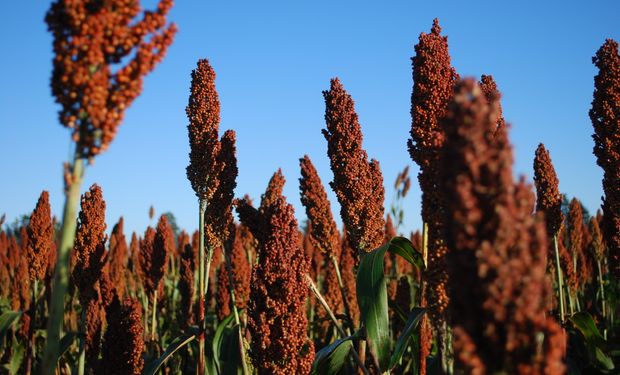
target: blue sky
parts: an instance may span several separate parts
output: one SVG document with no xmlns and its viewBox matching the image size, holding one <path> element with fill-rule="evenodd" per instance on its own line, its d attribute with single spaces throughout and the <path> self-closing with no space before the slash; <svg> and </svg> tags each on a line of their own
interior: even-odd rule
<svg viewBox="0 0 620 375">
<path fill-rule="evenodd" d="M 109 227 L 123 214 L 127 229 L 142 232 L 149 223 L 148 207 L 154 205 L 157 213 L 173 211 L 180 226 L 191 230 L 197 228 L 197 201 L 184 172 L 188 161 L 187 119 L 184 112 L 189 93 L 190 73 L 199 58 L 209 58 L 216 72 L 221 104 L 221 129 L 235 129 L 238 139 L 239 179 L 235 195 L 259 197 L 272 173 L 280 166 L 288 181 L 284 192 L 295 207 L 299 220 L 305 217 L 298 194 L 299 158 L 308 153 L 326 185 L 332 178 L 321 129 L 325 126 L 322 91 L 329 87 L 329 79 L 338 75 L 356 102 L 368 155 L 381 161 L 386 187 L 386 207 L 391 203 L 393 180 L 406 164 L 413 167 L 414 185 L 405 203 L 405 231 L 420 227 L 420 193 L 415 176 L 417 172 L 407 153 L 406 143 L 411 123 L 409 111 L 412 85 L 410 60 L 420 32 L 429 32 L 433 18 L 439 17 L 444 35 L 448 35 L 452 62 L 461 76 L 494 75 L 502 94 L 505 119 L 512 124 L 511 138 L 515 151 L 515 174 L 524 174 L 531 180 L 534 149 L 542 141 L 551 152 L 563 193 L 579 197 L 591 212 L 600 206 L 602 172 L 592 154 L 591 125 L 588 116 L 596 71 L 590 59 L 606 38 L 620 39 L 620 1 L 468 1 L 421 2 L 407 1 L 374 2 L 356 1 L 277 1 L 247 2 L 178 0 L 169 17 L 180 30 L 165 59 L 145 81 L 143 93 L 130 108 L 113 144 L 87 171 L 83 189 L 96 182 L 102 186 L 107 205 L 107 219 Z M 6 213 L 8 222 L 32 210 L 42 189 L 50 191 L 53 214 L 61 217 L 63 201 L 61 170 L 71 151 L 69 131 L 57 123 L 57 107 L 50 92 L 51 39 L 43 19 L 50 2 L 29 0 L 0 2 L 2 55 L 0 62 L 0 166 L 4 177 L 0 186 L 0 214 Z M 153 8 L 155 1 L 142 1 L 145 8 Z M 339 209 L 330 190 L 335 215 Z"/>
</svg>

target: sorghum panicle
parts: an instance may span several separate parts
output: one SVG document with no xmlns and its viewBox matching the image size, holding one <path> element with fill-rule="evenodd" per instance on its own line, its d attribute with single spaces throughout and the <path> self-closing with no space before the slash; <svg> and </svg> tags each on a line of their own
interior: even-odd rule
<svg viewBox="0 0 620 375">
<path fill-rule="evenodd" d="M 499 91 L 496 83 L 491 75 L 482 75 L 479 84 L 482 91 L 486 99 L 490 102 L 494 96 L 499 95 Z M 497 116 L 498 116 L 497 123 L 497 127 L 494 132 L 497 132 L 498 129 L 504 129 L 506 125 L 502 113 L 501 103 L 498 103 Z"/>
<path fill-rule="evenodd" d="M 115 296 L 112 302 L 108 307 L 106 312 L 108 325 L 104 338 L 102 348 L 102 358 L 100 368 L 103 374 L 116 375 L 141 375 L 144 363 L 143 354 L 144 348 L 142 318 L 142 309 L 140 304 L 137 300 L 131 299 L 126 299 L 122 304 L 119 300 L 118 296 Z"/>
<path fill-rule="evenodd" d="M 313 243 L 314 247 L 328 256 L 337 256 L 340 251 L 340 236 L 335 222 L 332 215 L 331 206 L 323 185 L 317 172 L 309 157 L 306 154 L 300 161 L 301 175 L 303 176 L 299 179 L 300 187 L 301 201 L 305 208 L 309 222 L 310 238 Z"/>
<path fill-rule="evenodd" d="M 175 245 L 174 238 L 174 234 L 168 220 L 167 215 L 161 215 L 161 216 L 158 222 L 153 242 L 153 253 L 151 267 L 148 273 L 148 278 L 150 278 L 153 290 L 160 290 L 163 286 L 163 279 L 166 272 L 169 256 L 174 251 Z"/>
<path fill-rule="evenodd" d="M 247 200 L 240 201 L 239 212 L 242 222 L 250 228 L 260 229 L 253 233 L 259 244 L 257 261 L 252 274 L 248 313 L 248 328 L 253 340 L 250 355 L 258 374 L 287 374 L 308 373 L 314 357 L 314 346 L 307 336 L 307 322 L 305 302 L 308 295 L 308 287 L 305 280 L 309 267 L 309 261 L 302 250 L 297 223 L 292 206 L 281 196 L 265 194 L 270 200 L 263 199 L 260 210 L 253 209 Z M 253 221 L 250 225 L 243 220 L 247 218 Z"/>
<path fill-rule="evenodd" d="M 369 252 L 380 246 L 383 242 L 384 236 L 384 194 L 383 179 L 378 161 L 373 159 L 369 161 L 366 151 L 362 147 L 363 136 L 352 97 L 348 94 L 338 78 L 333 78 L 330 83 L 330 89 L 323 92 L 326 107 L 325 114 L 326 128 L 322 132 L 328 144 L 328 155 L 330 159 L 334 178 L 330 185 L 334 191 L 341 206 L 340 214 L 345 226 L 348 239 L 355 250 L 361 252 Z"/>
<path fill-rule="evenodd" d="M 557 235 L 563 220 L 563 216 L 561 211 L 562 197 L 559 191 L 559 182 L 552 162 L 549 153 L 545 147 L 541 142 L 536 149 L 534 163 L 534 180 L 536 188 L 536 212 L 544 212 L 548 237 L 550 240 Z"/>
<path fill-rule="evenodd" d="M 410 156 L 420 167 L 418 178 L 422 194 L 422 217 L 428 228 L 427 268 L 424 276 L 428 282 L 427 295 L 431 309 L 430 313 L 435 327 L 439 327 L 444 320 L 443 313 L 448 304 L 448 299 L 446 291 L 447 275 L 445 267 L 445 257 L 448 250 L 443 240 L 442 215 L 442 198 L 438 187 L 439 183 L 441 149 L 445 138 L 440 121 L 446 112 L 448 103 L 453 96 L 453 87 L 458 76 L 451 64 L 447 37 L 441 35 L 441 29 L 438 19 L 434 19 L 431 34 L 421 33 L 415 49 L 416 55 L 412 57 L 413 79 L 414 83 L 411 99 L 411 109 L 412 123 L 408 145 Z"/>
<path fill-rule="evenodd" d="M 589 261 L 586 252 L 586 248 L 584 245 L 584 239 L 587 235 L 584 232 L 583 211 L 581 203 L 577 198 L 572 198 L 569 204 L 569 211 L 567 219 L 569 239 L 569 246 L 570 252 L 573 258 L 573 266 L 575 269 L 579 288 L 583 287 L 589 275 L 587 262 Z"/>
<path fill-rule="evenodd" d="M 126 286 L 126 280 L 125 276 L 127 271 L 128 251 L 127 244 L 123 230 L 124 220 L 122 216 L 113 228 L 111 234 L 109 242 L 109 274 L 112 284 L 121 298 L 125 294 Z"/>
<path fill-rule="evenodd" d="M 605 194 L 603 201 L 603 222 L 601 227 L 609 252 L 609 264 L 611 273 L 616 277 L 620 277 L 620 56 L 618 52 L 618 43 L 612 39 L 607 39 L 593 58 L 593 62 L 600 71 L 594 78 L 595 89 L 593 96 L 592 107 L 589 113 L 594 129 L 593 139 L 595 143 L 594 150 L 598 165 L 603 169 L 603 190 Z"/>
<path fill-rule="evenodd" d="M 446 139 L 443 151 L 443 192 L 445 199 L 445 218 L 446 240 L 450 251 L 447 256 L 450 278 L 450 304 L 453 326 L 456 367 L 471 373 L 494 373 L 499 372 L 524 374 L 563 373 L 562 350 L 558 343 L 562 340 L 561 328 L 548 314 L 551 289 L 545 276 L 547 243 L 545 226 L 541 215 L 531 216 L 534 199 L 531 187 L 522 181 L 514 183 L 512 172 L 512 150 L 505 131 L 494 133 L 497 123 L 498 95 L 487 100 L 474 80 L 464 80 L 457 85 L 454 99 L 444 120 Z M 545 336 L 543 342 L 538 338 L 541 333 Z"/>
<path fill-rule="evenodd" d="M 150 226 L 146 230 L 144 236 L 140 241 L 140 256 L 138 257 L 139 263 L 138 269 L 141 271 L 138 274 L 141 279 L 142 284 L 148 296 L 151 296 L 158 287 L 159 275 L 163 275 L 164 267 L 164 263 L 166 258 L 165 254 L 157 255 L 155 254 L 154 243 L 156 231 Z M 154 275 L 155 272 L 158 275 Z M 158 277 L 156 280 L 155 276 Z"/>
<path fill-rule="evenodd" d="M 192 73 L 191 91 L 186 112 L 189 121 L 188 130 L 190 145 L 190 163 L 187 168 L 187 176 L 198 198 L 210 200 L 218 186 L 211 179 L 211 171 L 215 169 L 216 161 L 220 146 L 218 139 L 220 116 L 219 96 L 215 87 L 215 72 L 207 59 L 200 59 L 197 64 L 197 68 Z"/>
<path fill-rule="evenodd" d="M 26 254 L 30 268 L 30 281 L 38 280 L 42 281 L 46 275 L 48 260 L 55 246 L 54 239 L 54 228 L 52 223 L 51 212 L 49 201 L 49 192 L 43 191 L 30 218 L 27 231 L 29 239 Z"/>
<path fill-rule="evenodd" d="M 95 184 L 81 197 L 81 210 L 78 216 L 76 235 L 72 257 L 73 270 L 72 274 L 73 282 L 77 286 L 81 303 L 84 308 L 88 305 L 88 301 L 92 299 L 98 299 L 98 295 L 96 289 L 96 285 L 100 278 L 105 264 L 105 258 L 106 254 L 105 243 L 107 239 L 105 232 L 106 227 L 105 218 L 105 211 L 106 205 L 103 199 L 101 188 Z"/>
<path fill-rule="evenodd" d="M 178 283 L 178 287 L 181 300 L 180 305 L 180 316 L 182 317 L 181 324 L 184 329 L 188 328 L 195 322 L 194 315 L 194 306 L 193 302 L 194 294 L 194 275 L 195 269 L 194 256 L 194 252 L 191 245 L 188 242 L 182 249 L 180 261 L 180 277 Z"/>
<path fill-rule="evenodd" d="M 60 123 L 73 130 L 73 137 L 77 144 L 77 153 L 84 157 L 92 157 L 107 149 L 114 138 L 125 111 L 142 90 L 142 80 L 163 58 L 176 32 L 176 26 L 172 24 L 167 25 L 166 17 L 173 4 L 173 0 L 161 0 L 155 11 L 144 11 L 142 19 L 135 21 L 141 9 L 138 1 L 113 0 L 104 2 L 55 0 L 45 18 L 48 28 L 54 39 L 53 45 L 54 55 L 51 83 L 53 95 L 62 107 L 59 113 Z"/>
</svg>

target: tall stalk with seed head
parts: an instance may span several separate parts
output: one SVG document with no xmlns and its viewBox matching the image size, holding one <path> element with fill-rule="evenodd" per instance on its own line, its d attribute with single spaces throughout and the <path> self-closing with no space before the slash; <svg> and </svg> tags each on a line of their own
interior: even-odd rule
<svg viewBox="0 0 620 375">
<path fill-rule="evenodd" d="M 134 21 L 141 12 L 139 1 L 112 0 L 98 6 L 89 1 L 55 0 L 44 18 L 53 37 L 54 56 L 51 83 L 52 92 L 61 107 L 59 114 L 60 123 L 71 130 L 75 146 L 72 159 L 65 164 L 65 201 L 52 298 L 47 330 L 47 342 L 42 366 L 44 374 L 52 374 L 56 368 L 64 311 L 64 305 L 69 275 L 69 261 L 76 230 L 75 221 L 79 197 L 86 161 L 105 151 L 113 140 L 126 110 L 142 90 L 142 80 L 163 58 L 176 32 L 175 24 L 167 24 L 166 17 L 173 4 L 173 0 L 161 0 L 154 12 L 145 11 L 141 20 Z"/>
<path fill-rule="evenodd" d="M 230 235 L 232 220 L 231 208 L 237 173 L 235 141 L 235 133 L 229 130 L 218 140 L 220 116 L 219 98 L 215 86 L 215 72 L 206 59 L 198 60 L 197 67 L 192 73 L 191 91 L 186 111 L 189 121 L 188 127 L 190 146 L 190 163 L 187 168 L 187 176 L 198 198 L 199 204 L 199 232 L 198 287 L 198 323 L 201 329 L 199 336 L 198 372 L 203 375 L 205 368 L 204 346 L 205 320 L 205 300 L 208 289 L 208 278 L 214 250 L 226 243 Z"/>
</svg>

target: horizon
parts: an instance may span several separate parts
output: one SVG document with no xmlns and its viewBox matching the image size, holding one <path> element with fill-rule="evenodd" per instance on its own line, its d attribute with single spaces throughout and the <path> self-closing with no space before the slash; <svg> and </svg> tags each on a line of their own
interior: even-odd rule
<svg viewBox="0 0 620 375">
<path fill-rule="evenodd" d="M 287 182 L 284 193 L 294 207 L 300 226 L 306 218 L 298 190 L 299 158 L 308 153 L 317 168 L 332 204 L 332 211 L 341 229 L 338 204 L 328 183 L 333 179 L 321 130 L 325 127 L 322 91 L 328 89 L 330 78 L 338 76 L 354 99 L 364 135 L 364 149 L 381 164 L 386 192 L 385 209 L 388 214 L 396 175 L 408 164 L 413 185 L 405 201 L 405 234 L 421 227 L 419 186 L 417 182 L 417 165 L 410 160 L 406 145 L 411 125 L 410 100 L 412 85 L 410 56 L 421 32 L 429 33 L 433 18 L 439 18 L 443 36 L 448 36 L 452 64 L 463 78 L 492 74 L 502 95 L 503 115 L 511 126 L 510 139 L 514 149 L 514 175 L 523 175 L 532 183 L 534 151 L 540 141 L 549 149 L 559 178 L 561 193 L 580 199 L 592 215 L 600 206 L 602 172 L 593 155 L 592 126 L 588 116 L 596 71 L 590 59 L 607 38 L 620 39 L 620 30 L 614 15 L 620 13 L 620 3 L 607 1 L 604 13 L 581 2 L 563 3 L 560 10 L 549 4 L 537 4 L 537 12 L 531 12 L 522 4 L 415 6 L 401 2 L 388 8 L 366 3 L 354 7 L 324 2 L 309 4 L 247 4 L 242 10 L 231 5 L 178 1 L 169 17 L 180 29 L 164 60 L 146 77 L 142 93 L 129 109 L 113 143 L 86 171 L 82 193 L 94 183 L 101 185 L 106 203 L 107 232 L 123 215 L 126 235 L 134 231 L 140 234 L 157 219 L 149 220 L 148 211 L 152 204 L 157 215 L 172 211 L 179 227 L 191 233 L 197 228 L 198 202 L 185 175 L 189 150 L 186 110 L 191 72 L 199 58 L 208 58 L 216 71 L 221 108 L 220 133 L 229 128 L 236 131 L 239 173 L 235 195 L 259 198 L 272 174 L 281 167 Z M 48 85 L 51 73 L 51 38 L 42 19 L 50 3 L 22 3 L 0 4 L 3 14 L 13 14 L 0 27 L 5 43 L 5 56 L 15 56 L 0 62 L 6 81 L 0 92 L 1 151 L 6 180 L 0 187 L 0 216 L 6 212 L 8 225 L 21 215 L 32 213 L 41 190 L 49 190 L 53 214 L 60 219 L 63 205 L 62 164 L 70 156 L 70 133 L 57 122 L 58 109 Z M 144 9 L 152 9 L 155 1 L 146 1 Z M 497 15 L 490 20 L 483 17 L 485 13 Z M 8 38 L 18 30 L 21 38 Z M 210 11 L 218 15 L 202 19 Z"/>
</svg>

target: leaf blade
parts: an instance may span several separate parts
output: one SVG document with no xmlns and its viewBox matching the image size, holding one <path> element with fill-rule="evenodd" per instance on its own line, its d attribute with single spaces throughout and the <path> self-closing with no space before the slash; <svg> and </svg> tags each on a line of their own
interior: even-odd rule
<svg viewBox="0 0 620 375">
<path fill-rule="evenodd" d="M 312 366 L 311 375 L 335 375 L 339 373 L 344 365 L 351 349 L 353 336 L 349 336 L 338 340 L 331 344 L 323 348 L 315 354 L 315 358 Z"/>
</svg>

